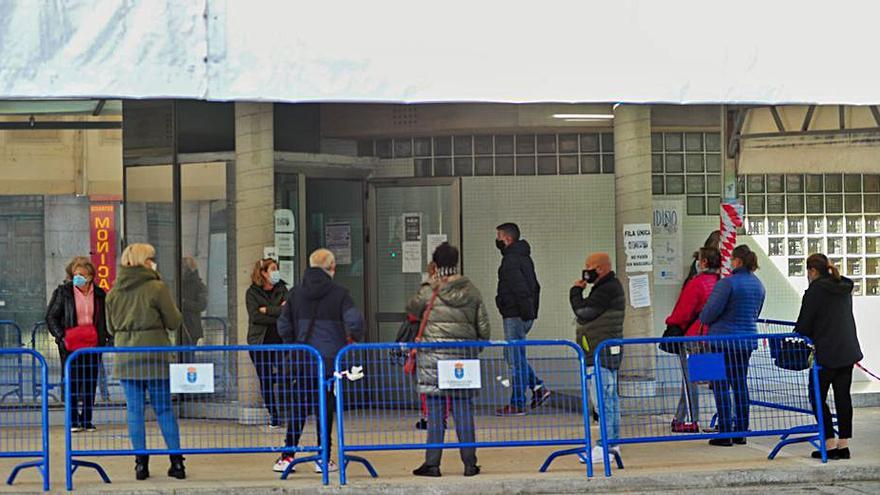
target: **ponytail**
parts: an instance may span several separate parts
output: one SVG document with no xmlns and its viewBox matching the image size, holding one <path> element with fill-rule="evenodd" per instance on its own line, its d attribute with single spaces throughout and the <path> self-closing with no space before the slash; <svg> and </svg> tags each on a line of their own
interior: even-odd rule
<svg viewBox="0 0 880 495">
<path fill-rule="evenodd" d="M 751 272 L 756 271 L 759 267 L 756 253 L 751 250 L 747 245 L 739 245 L 733 250 L 732 257 L 741 261 L 743 266 L 747 268 Z"/>
<path fill-rule="evenodd" d="M 807 269 L 814 269 L 822 276 L 829 276 L 836 281 L 841 281 L 841 276 L 839 270 L 824 254 L 817 253 L 810 255 L 807 259 Z"/>
</svg>

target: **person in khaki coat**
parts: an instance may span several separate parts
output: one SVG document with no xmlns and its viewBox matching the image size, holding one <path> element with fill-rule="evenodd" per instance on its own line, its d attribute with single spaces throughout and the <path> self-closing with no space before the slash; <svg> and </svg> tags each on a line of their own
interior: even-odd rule
<svg viewBox="0 0 880 495">
<path fill-rule="evenodd" d="M 122 264 L 113 288 L 106 298 L 107 326 L 117 347 L 167 347 L 173 345 L 168 332 L 179 330 L 184 319 L 175 305 L 169 289 L 160 277 L 155 260 L 155 249 L 150 244 L 131 244 L 122 254 Z M 144 406 L 146 393 L 150 394 L 150 401 L 157 417 L 159 426 L 169 450 L 180 450 L 179 430 L 172 406 L 169 377 L 169 365 L 172 353 L 116 353 L 113 375 L 119 379 L 125 394 L 129 435 L 134 450 L 146 450 Z M 171 465 L 167 475 L 180 479 L 186 478 L 182 455 L 171 455 Z M 135 472 L 138 481 L 149 477 L 148 456 L 137 454 Z"/>
<path fill-rule="evenodd" d="M 433 298 L 433 304 L 420 342 L 437 342 L 488 341 L 490 337 L 490 326 L 487 311 L 479 291 L 468 278 L 457 274 L 459 255 L 458 250 L 444 242 L 433 252 L 433 261 L 437 267 L 436 276 L 411 299 L 407 306 L 407 312 L 416 315 L 424 315 Z M 477 347 L 419 349 L 417 360 L 418 393 L 425 394 L 428 413 L 428 444 L 443 443 L 444 432 L 443 419 L 450 402 L 459 443 L 473 443 L 476 437 L 473 413 L 473 399 L 477 390 L 448 390 L 439 388 L 438 362 L 442 360 L 476 359 L 481 349 Z M 424 464 L 412 472 L 417 476 L 439 477 L 442 449 L 427 449 Z M 464 476 L 473 476 L 479 473 L 475 447 L 460 448 L 461 458 L 465 466 Z"/>
</svg>

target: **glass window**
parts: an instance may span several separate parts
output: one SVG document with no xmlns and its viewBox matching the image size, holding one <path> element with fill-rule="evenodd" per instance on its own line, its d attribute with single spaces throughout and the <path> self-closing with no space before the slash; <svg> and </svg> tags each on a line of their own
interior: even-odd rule
<svg viewBox="0 0 880 495">
<path fill-rule="evenodd" d="M 789 256 L 804 256 L 804 238 L 788 238 L 788 252 Z"/>
<path fill-rule="evenodd" d="M 754 196 L 749 195 L 747 199 L 747 210 L 748 214 L 765 214 L 764 195 Z"/>
<path fill-rule="evenodd" d="M 434 156 L 450 156 L 452 153 L 452 141 L 451 136 L 443 136 L 439 137 L 433 137 L 434 145 Z M 436 162 L 435 164 L 435 170 L 436 168 Z"/>
<path fill-rule="evenodd" d="M 846 242 L 847 246 L 847 254 L 853 255 L 854 254 L 858 255 L 863 254 L 862 245 L 862 237 L 848 237 Z"/>
<path fill-rule="evenodd" d="M 684 194 L 684 177 L 680 175 L 671 175 L 666 177 L 666 194 Z"/>
<path fill-rule="evenodd" d="M 880 216 L 865 216 L 865 233 L 880 233 Z"/>
<path fill-rule="evenodd" d="M 866 295 L 871 296 L 880 296 L 880 278 L 866 279 Z"/>
<path fill-rule="evenodd" d="M 578 136 L 575 134 L 560 134 L 559 137 L 559 153 L 578 153 Z"/>
<path fill-rule="evenodd" d="M 665 143 L 665 147 L 666 151 L 682 151 L 683 147 L 682 138 L 682 134 L 678 133 L 665 133 L 664 139 Z"/>
<path fill-rule="evenodd" d="M 827 213 L 843 213 L 843 197 L 840 195 L 825 195 L 825 205 Z"/>
<path fill-rule="evenodd" d="M 535 135 L 516 135 L 516 154 L 530 155 L 535 153 Z"/>
<path fill-rule="evenodd" d="M 556 136 L 555 134 L 543 134 L 537 136 L 537 147 L 538 153 L 551 153 L 555 154 L 557 149 Z"/>
<path fill-rule="evenodd" d="M 824 227 L 824 219 L 820 217 L 808 217 L 807 222 L 807 228 L 809 234 L 823 234 L 825 230 Z"/>
<path fill-rule="evenodd" d="M 454 136 L 454 152 L 456 156 L 468 155 L 472 155 L 472 136 Z"/>
<path fill-rule="evenodd" d="M 841 175 L 837 174 L 825 174 L 825 192 L 842 192 L 843 187 L 842 184 L 842 179 Z"/>
<path fill-rule="evenodd" d="M 844 177 L 844 188 L 845 192 L 862 192 L 861 175 L 857 174 L 846 174 Z"/>
<path fill-rule="evenodd" d="M 493 153 L 493 136 L 489 135 L 482 135 L 480 136 L 474 136 L 474 142 L 475 154 L 480 155 L 489 155 Z"/>
<path fill-rule="evenodd" d="M 866 262 L 865 269 L 867 275 L 880 275 L 880 258 L 873 257 L 875 258 L 866 258 Z"/>
<path fill-rule="evenodd" d="M 514 154 L 514 143 L 513 136 L 509 135 L 500 135 L 495 137 L 495 154 Z"/>
<path fill-rule="evenodd" d="M 760 217 L 750 217 L 747 223 L 748 227 L 747 231 L 748 235 L 762 235 L 765 233 L 764 224 L 764 219 Z"/>
<path fill-rule="evenodd" d="M 721 201 L 720 196 L 707 196 L 707 215 L 720 215 L 721 209 Z"/>
<path fill-rule="evenodd" d="M 838 257 L 829 257 L 829 261 L 833 266 L 838 267 L 842 274 L 843 274 L 843 259 Z"/>
<path fill-rule="evenodd" d="M 803 217 L 788 217 L 788 234 L 803 234 L 805 229 Z"/>
<path fill-rule="evenodd" d="M 818 174 L 810 174 L 806 176 L 806 186 L 805 188 L 807 192 L 818 193 L 823 192 L 823 176 Z"/>
<path fill-rule="evenodd" d="M 747 181 L 748 179 L 748 193 L 760 193 L 765 192 L 764 183 L 764 175 L 749 175 Z"/>
<path fill-rule="evenodd" d="M 429 177 L 432 175 L 431 158 L 418 158 L 414 160 L 415 172 L 415 177 Z"/>
<path fill-rule="evenodd" d="M 824 213 L 824 197 L 821 195 L 806 195 L 806 212 L 809 214 L 820 214 Z"/>
<path fill-rule="evenodd" d="M 790 214 L 800 214 L 804 213 L 804 196 L 799 194 L 786 195 L 787 211 Z"/>
<path fill-rule="evenodd" d="M 683 155 L 679 154 L 667 154 L 665 158 L 666 173 L 680 173 L 684 171 L 683 164 Z"/>
<path fill-rule="evenodd" d="M 700 173 L 704 171 L 704 164 L 702 155 L 694 155 L 686 155 L 686 161 L 687 171 L 690 173 Z"/>
<path fill-rule="evenodd" d="M 688 194 L 703 193 L 705 192 L 705 177 L 701 175 L 686 175 L 687 192 Z"/>
<path fill-rule="evenodd" d="M 718 175 L 710 175 L 706 177 L 707 185 L 706 189 L 708 193 L 713 194 L 721 194 L 721 177 Z"/>
<path fill-rule="evenodd" d="M 521 175 L 536 175 L 536 164 L 534 156 L 516 156 L 516 175 L 520 176 Z"/>
<path fill-rule="evenodd" d="M 475 160 L 475 175 L 482 176 L 490 176 L 494 174 L 493 165 L 493 157 L 476 157 Z"/>
<path fill-rule="evenodd" d="M 800 258 L 793 258 L 788 260 L 788 276 L 791 277 L 800 276 L 804 276 L 804 259 Z"/>
<path fill-rule="evenodd" d="M 768 217 L 768 233 L 771 235 L 785 235 L 785 221 L 784 217 Z"/>
<path fill-rule="evenodd" d="M 663 176 L 659 175 L 652 175 L 652 194 L 656 195 L 660 195 L 664 194 L 664 181 Z"/>
<path fill-rule="evenodd" d="M 880 237 L 866 237 L 866 251 L 865 249 L 866 254 L 880 254 Z"/>
<path fill-rule="evenodd" d="M 394 139 L 394 156 L 397 158 L 407 158 L 412 156 L 412 140 L 408 138 L 404 139 Z"/>
<path fill-rule="evenodd" d="M 880 194 L 866 194 L 864 197 L 864 211 L 867 213 L 880 213 Z"/>
<path fill-rule="evenodd" d="M 709 172 L 713 172 L 717 173 L 721 171 L 721 159 L 720 155 L 716 154 L 708 154 L 706 157 L 706 170 Z"/>
<path fill-rule="evenodd" d="M 557 157 L 554 155 L 550 156 L 538 156 L 538 175 L 557 175 L 558 171 L 557 166 Z"/>
<path fill-rule="evenodd" d="M 651 147 L 653 152 L 659 152 L 663 151 L 663 134 L 654 132 L 651 136 Z"/>
<path fill-rule="evenodd" d="M 846 216 L 846 232 L 850 234 L 857 234 L 863 232 L 862 223 L 862 217 L 854 217 Z"/>
<path fill-rule="evenodd" d="M 392 158 L 393 154 L 392 147 L 392 139 L 385 139 L 383 140 L 377 140 L 375 143 L 375 147 L 376 155 L 380 158 Z"/>
<path fill-rule="evenodd" d="M 469 176 L 473 175 L 473 158 L 469 156 L 467 157 L 457 157 L 454 159 L 455 175 L 458 176 Z"/>
<path fill-rule="evenodd" d="M 420 157 L 431 156 L 432 152 L 431 138 L 416 138 L 413 140 L 414 156 Z"/>
<path fill-rule="evenodd" d="M 843 217 L 827 217 L 827 232 L 831 234 L 843 234 Z"/>
<path fill-rule="evenodd" d="M 737 187 L 736 185 L 737 190 L 737 194 L 741 196 L 745 193 L 746 189 L 746 180 L 745 176 L 741 175 L 738 175 L 736 179 Z"/>
<path fill-rule="evenodd" d="M 600 160 L 599 155 L 581 155 L 581 174 L 597 174 L 601 172 Z"/>
<path fill-rule="evenodd" d="M 452 160 L 449 158 L 434 158 L 434 176 L 441 177 L 445 177 L 452 176 Z"/>
<path fill-rule="evenodd" d="M 768 255 L 771 256 L 785 256 L 784 245 L 784 238 L 769 238 Z"/>
<path fill-rule="evenodd" d="M 845 209 L 846 213 L 862 213 L 862 196 L 859 194 L 846 194 L 845 197 Z"/>
<path fill-rule="evenodd" d="M 577 155 L 563 155 L 559 157 L 559 174 L 578 174 L 579 170 L 578 157 Z"/>
<path fill-rule="evenodd" d="M 800 193 L 804 192 L 804 184 L 802 175 L 785 175 L 786 187 L 786 192 L 793 193 Z"/>
<path fill-rule="evenodd" d="M 767 195 L 767 212 L 770 214 L 785 214 L 785 197 L 782 195 Z"/>
<path fill-rule="evenodd" d="M 495 156 L 495 175 L 514 175 L 514 160 L 512 156 Z M 496 142 L 496 148 L 497 146 L 497 140 Z"/>
<path fill-rule="evenodd" d="M 685 133 L 685 141 L 686 151 L 703 151 L 703 133 Z"/>
<path fill-rule="evenodd" d="M 871 192 L 876 193 L 880 192 L 880 175 L 870 174 L 871 175 L 866 174 L 864 177 L 864 192 Z"/>
<path fill-rule="evenodd" d="M 601 133 L 601 149 L 602 153 L 610 153 L 614 151 L 614 137 L 613 133 Z"/>
<path fill-rule="evenodd" d="M 856 278 L 854 279 L 853 280 L 853 296 L 860 296 L 864 295 L 863 292 L 863 280 L 865 280 L 860 278 Z"/>
<path fill-rule="evenodd" d="M 843 242 L 843 238 L 837 237 L 828 237 L 827 242 L 828 254 L 837 255 L 844 255 Z"/>
<path fill-rule="evenodd" d="M 780 193 L 784 192 L 784 186 L 783 175 L 767 175 L 766 180 L 766 186 L 767 192 L 774 193 Z"/>
<path fill-rule="evenodd" d="M 615 167 L 615 156 L 612 154 L 607 154 L 603 153 L 601 156 L 602 164 L 602 173 L 614 173 Z"/>
<path fill-rule="evenodd" d="M 824 244 L 824 238 L 809 238 L 808 241 L 808 253 L 810 254 L 821 253 L 825 253 Z"/>
<path fill-rule="evenodd" d="M 847 267 L 846 268 L 846 272 L 848 276 L 863 276 L 862 267 L 862 262 L 861 258 L 849 258 L 849 256 L 846 260 Z"/>
<path fill-rule="evenodd" d="M 709 151 L 720 151 L 720 146 L 721 142 L 720 137 L 720 133 L 706 133 L 705 137 L 706 145 L 706 149 Z"/>
<path fill-rule="evenodd" d="M 702 196 L 687 196 L 687 215 L 705 215 L 705 198 Z"/>
<path fill-rule="evenodd" d="M 580 152 L 599 152 L 599 134 L 595 133 L 585 134 L 580 135 L 581 147 Z"/>
<path fill-rule="evenodd" d="M 656 172 L 661 173 L 663 172 L 663 155 L 659 154 L 652 154 L 652 172 Z"/>
</svg>

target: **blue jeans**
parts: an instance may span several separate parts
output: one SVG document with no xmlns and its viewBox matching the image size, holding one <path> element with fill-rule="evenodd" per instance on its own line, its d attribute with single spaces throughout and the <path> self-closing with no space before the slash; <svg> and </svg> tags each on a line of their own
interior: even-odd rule
<svg viewBox="0 0 880 495">
<path fill-rule="evenodd" d="M 527 361 L 525 346 L 504 347 L 504 355 L 510 369 L 512 380 L 510 406 L 524 408 L 526 403 L 525 390 L 527 386 L 532 390 L 543 384 Z M 520 318 L 503 318 L 503 324 L 505 340 L 509 342 L 526 340 L 526 336 L 533 326 L 533 320 L 524 321 Z"/>
<path fill-rule="evenodd" d="M 149 392 L 151 404 L 156 414 L 159 426 L 169 450 L 180 450 L 179 432 L 171 401 L 170 384 L 168 379 L 130 380 L 120 380 L 126 399 L 128 430 L 133 449 L 146 450 L 146 438 L 144 409 L 145 403 L 145 392 Z"/>
<path fill-rule="evenodd" d="M 723 433 L 749 431 L 749 393 L 747 380 L 749 361 L 752 350 L 736 349 L 724 349 L 725 374 L 727 379 L 723 381 L 713 381 L 713 389 L 718 415 L 718 430 Z M 736 417 L 731 417 L 731 390 L 733 397 L 733 412 Z"/>
<path fill-rule="evenodd" d="M 618 371 L 605 368 L 601 366 L 599 368 L 601 374 L 602 388 L 602 394 L 607 433 L 609 439 L 620 439 L 620 414 L 619 399 L 617 391 L 617 381 Z M 590 400 L 598 412 L 599 408 L 596 386 L 589 386 Z M 587 375 L 593 375 L 595 367 L 589 366 L 587 369 Z M 601 444 L 601 438 L 597 440 L 597 444 Z M 589 385 L 594 385 L 594 381 Z"/>
</svg>

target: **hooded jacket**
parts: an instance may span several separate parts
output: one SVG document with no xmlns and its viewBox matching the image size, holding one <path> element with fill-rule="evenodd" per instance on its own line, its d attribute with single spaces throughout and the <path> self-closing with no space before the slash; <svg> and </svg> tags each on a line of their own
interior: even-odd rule
<svg viewBox="0 0 880 495">
<path fill-rule="evenodd" d="M 113 336 L 116 347 L 143 347 L 152 346 L 161 347 L 173 345 L 168 331 L 178 331 L 182 324 L 182 316 L 174 302 L 169 289 L 156 272 L 143 266 L 135 267 L 121 267 L 113 288 L 106 297 L 106 315 L 108 332 Z M 168 363 L 172 362 L 172 353 L 120 353 L 114 356 L 113 376 L 118 379 L 168 379 Z"/>
<path fill-rule="evenodd" d="M 434 289 L 439 287 L 437 296 L 427 322 L 421 341 L 432 342 L 488 341 L 490 337 L 490 326 L 488 314 L 479 291 L 466 276 L 453 276 L 445 283 L 439 283 L 432 286 L 425 283 L 416 295 L 411 298 L 407 305 L 407 313 L 422 316 L 431 299 Z M 443 395 L 452 392 L 448 390 L 441 390 L 438 385 L 437 363 L 442 360 L 475 359 L 481 350 L 476 347 L 454 348 L 420 349 L 417 356 L 417 376 L 419 393 L 431 395 Z M 475 390 L 463 390 L 456 393 L 472 396 L 476 394 Z"/>
<path fill-rule="evenodd" d="M 804 294 L 800 311 L 794 331 L 811 339 L 815 345 L 816 359 L 819 365 L 826 368 L 841 368 L 853 365 L 863 358 L 858 339 L 852 307 L 852 299 L 853 281 L 843 276 L 838 281 L 827 275 L 812 282 Z"/>
<path fill-rule="evenodd" d="M 302 284 L 292 288 L 287 297 L 287 303 L 282 307 L 280 316 L 277 322 L 277 330 L 284 343 L 296 343 L 310 345 L 316 348 L 324 358 L 325 374 L 331 376 L 334 369 L 334 361 L 339 351 L 346 345 L 349 338 L 355 341 L 362 341 L 365 331 L 364 318 L 354 303 L 347 289 L 337 284 L 333 280 L 322 268 L 309 268 L 304 272 Z"/>
<path fill-rule="evenodd" d="M 762 310 L 765 297 L 765 288 L 756 275 L 745 267 L 740 267 L 733 270 L 731 275 L 718 281 L 700 315 L 700 321 L 709 327 L 708 335 L 744 335 L 757 333 L 757 321 Z M 757 348 L 757 339 L 747 344 L 733 346 L 740 348 L 749 348 L 753 350 Z"/>
<path fill-rule="evenodd" d="M 534 264 L 531 258 L 531 248 L 526 240 L 517 240 L 502 250 L 502 261 L 498 271 L 498 280 L 496 300 L 496 305 L 503 318 L 520 318 L 525 321 L 537 320 L 538 315 L 540 292 L 540 286 L 536 276 Z"/>
</svg>

